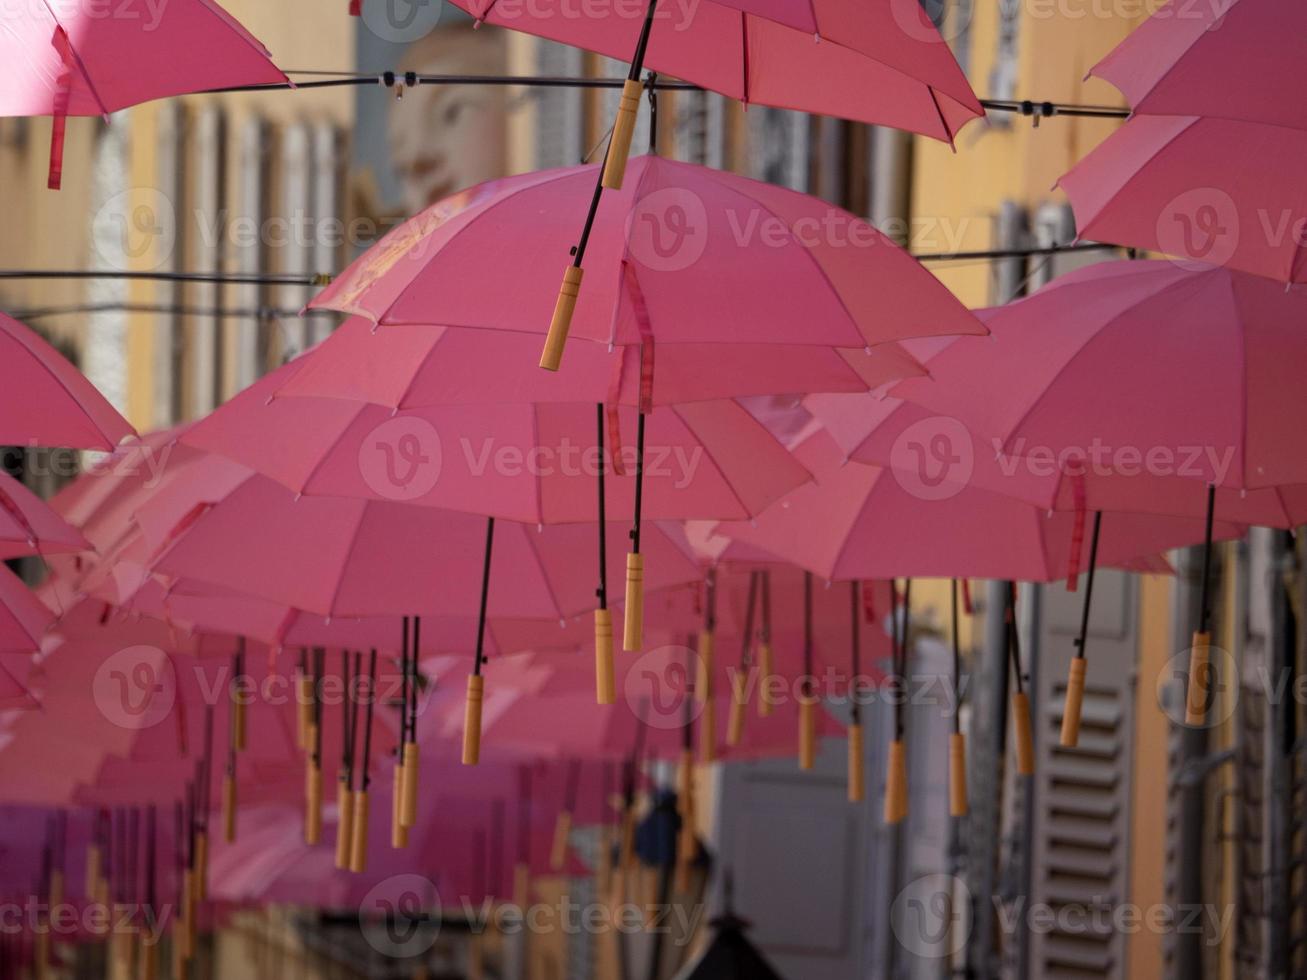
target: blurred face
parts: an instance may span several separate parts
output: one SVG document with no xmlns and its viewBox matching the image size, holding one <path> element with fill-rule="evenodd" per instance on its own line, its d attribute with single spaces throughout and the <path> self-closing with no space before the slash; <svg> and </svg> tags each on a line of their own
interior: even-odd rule
<svg viewBox="0 0 1307 980">
<path fill-rule="evenodd" d="M 391 103 L 388 124 L 389 147 L 393 165 L 402 184 L 406 211 L 412 215 L 453 192 L 503 175 L 505 164 L 505 93 L 503 88 L 484 86 L 421 85 L 406 91 L 403 100 Z M 404 69 L 424 74 L 497 74 L 503 71 L 501 48 L 495 36 L 459 30 L 454 44 L 438 32 L 416 43 L 405 59 Z"/>
</svg>

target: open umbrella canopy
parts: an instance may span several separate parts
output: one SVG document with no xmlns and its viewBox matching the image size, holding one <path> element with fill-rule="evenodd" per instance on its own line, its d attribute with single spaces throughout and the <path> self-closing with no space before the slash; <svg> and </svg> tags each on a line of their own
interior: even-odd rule
<svg viewBox="0 0 1307 980">
<path fill-rule="evenodd" d="M 0 390 L 0 441 L 7 445 L 60 447 L 109 450 L 135 431 L 77 369 L 35 332 L 21 323 L 0 312 L 0 355 L 7 367 L 6 382 Z M 23 3 L 22 9 L 37 6 Z M 0 28 L 0 39 L 6 35 Z"/>
<path fill-rule="evenodd" d="M 924 12 L 916 4 L 885 0 L 859 4 L 850 0 L 716 0 L 688 6 L 655 0 L 647 5 L 654 21 L 642 59 L 647 68 L 695 83 L 746 103 L 770 105 L 906 129 L 949 142 L 960 127 L 984 112 L 950 50 Z M 633 57 L 646 15 L 645 4 L 599 6 L 580 18 L 559 0 L 524 5 L 493 0 L 453 0 L 477 20 L 567 43 L 628 62 Z"/>
<path fill-rule="evenodd" d="M 593 522 L 597 515 L 595 483 L 601 468 L 608 470 L 606 495 L 609 517 L 624 518 L 634 514 L 637 411 L 632 408 L 608 409 L 599 422 L 594 403 L 462 405 L 397 411 L 379 406 L 330 398 L 278 398 L 268 404 L 256 391 L 246 391 L 181 436 L 187 444 L 232 458 L 302 494 L 439 507 L 533 523 Z M 746 517 L 809 478 L 806 470 L 737 402 L 726 400 L 654 409 L 646 421 L 642 508 L 644 517 L 655 519 Z M 602 464 L 598 442 L 609 442 Z"/>
<path fill-rule="evenodd" d="M 136 511 L 136 518 L 157 558 L 149 564 L 158 572 L 259 596 L 323 616 L 464 615 L 478 608 L 486 542 L 485 518 L 394 502 L 299 496 L 280 485 L 222 457 L 211 456 L 187 470 L 187 480 L 168 485 Z M 497 529 L 489 614 L 558 619 L 594 608 L 594 585 L 589 558 L 597 551 L 598 533 L 594 524 L 538 528 L 510 522 Z M 679 528 L 655 523 L 649 527 L 650 590 L 699 577 L 699 569 Z M 609 532 L 608 561 L 616 566 L 625 549 L 619 531 Z"/>
<path fill-rule="evenodd" d="M 1042 486 L 1044 506 L 1070 506 L 1082 479 L 1085 508 L 1202 515 L 1208 482 L 1229 491 L 1230 510 L 1218 509 L 1219 517 L 1287 527 L 1303 515 L 1299 486 L 1307 482 L 1307 435 L 1299 423 L 1305 404 L 1297 369 L 1307 351 L 1307 336 L 1300 328 L 1307 311 L 1307 297 L 1262 278 L 1218 268 L 1188 268 L 1161 261 L 1100 263 L 1059 278 L 1030 297 L 988 313 L 994 338 L 978 345 L 959 340 L 928 360 L 933 381 L 911 379 L 893 386 L 891 393 L 926 410 L 898 447 L 904 461 L 918 462 L 909 444 L 915 438 L 926 470 L 965 479 L 968 459 L 996 456 L 1010 477 L 1006 491 L 1030 500 L 1031 486 Z"/>
<path fill-rule="evenodd" d="M 166 3 L 120 10 L 95 0 L 39 2 L 11 4 L 0 30 L 0 64 L 5 65 L 5 82 L 0 88 L 0 115 L 103 115 L 163 97 L 236 85 L 286 82 L 286 77 L 270 63 L 267 50 L 214 0 L 170 0 Z"/>
<path fill-rule="evenodd" d="M 270 392 L 274 397 L 299 396 L 340 398 L 404 409 L 456 404 L 586 402 L 649 407 L 778 393 L 863 391 L 888 381 L 922 374 L 922 367 L 901 347 L 893 342 L 856 350 L 830 348 L 802 343 L 774 344 L 661 343 L 646 357 L 638 346 L 574 345 L 558 372 L 541 372 L 534 364 L 539 341 L 528 335 L 504 331 L 410 324 L 401 329 L 379 330 L 367 319 L 353 316 L 308 355 L 295 360 L 296 370 L 281 377 L 280 385 Z"/>
<path fill-rule="evenodd" d="M 1092 69 L 1090 74 L 1108 81 L 1124 94 L 1137 114 L 1198 116 L 1307 129 L 1307 108 L 1294 94 L 1300 75 L 1302 52 L 1300 40 L 1307 31 L 1307 7 L 1268 0 L 1225 0 L 1219 3 L 1190 3 L 1176 0 L 1164 5 Z"/>
<path fill-rule="evenodd" d="M 633 159 L 624 188 L 607 196 L 590 233 L 586 282 L 572 318 L 571 336 L 609 344 L 804 344 L 857 350 L 914 336 L 985 332 L 936 278 L 873 226 L 817 198 L 731 174 L 655 157 Z M 309 305 L 362 316 L 380 325 L 423 324 L 545 334 L 558 292 L 557 268 L 539 258 L 554 253 L 573 237 L 593 195 L 596 167 L 581 166 L 534 173 L 483 184 L 441 201 L 394 230 L 359 258 Z"/>
<path fill-rule="evenodd" d="M 1142 248 L 1198 263 L 1225 266 L 1288 283 L 1307 282 L 1302 226 L 1307 213 L 1307 193 L 1299 177 L 1307 160 L 1307 130 L 1190 115 L 1184 116 L 1135 116 L 1058 180 L 1073 204 L 1079 238 Z"/>
<path fill-rule="evenodd" d="M 843 462 L 843 454 L 825 431 L 817 430 L 794 450 L 817 474 L 815 482 L 797 490 L 754 521 L 718 525 L 718 532 L 767 550 L 829 579 L 887 579 L 897 577 L 968 577 L 1040 582 L 1059 578 L 1071 567 L 1076 548 L 1086 543 L 1075 532 L 1076 514 L 1047 511 L 1002 494 L 963 485 L 935 499 L 924 498 L 891 469 Z M 1113 513 L 1104 517 L 1098 560 L 1104 564 L 1127 564 L 1169 549 L 1202 543 L 1205 528 L 1201 519 Z M 1214 532 L 1218 538 L 1236 538 L 1244 532 L 1238 525 L 1217 524 Z"/>
</svg>

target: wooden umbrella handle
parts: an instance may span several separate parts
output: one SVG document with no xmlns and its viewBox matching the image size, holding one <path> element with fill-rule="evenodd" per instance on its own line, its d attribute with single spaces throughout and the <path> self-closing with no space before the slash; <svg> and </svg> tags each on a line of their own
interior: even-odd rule
<svg viewBox="0 0 1307 980">
<path fill-rule="evenodd" d="M 717 701 L 713 699 L 704 703 L 699 720 L 699 761 L 703 764 L 713 764 L 717 759 Z"/>
<path fill-rule="evenodd" d="M 335 864 L 338 870 L 348 870 L 350 865 L 350 853 L 352 845 L 353 807 L 353 795 L 344 780 L 337 780 L 337 808 L 338 814 L 335 859 Z"/>
<path fill-rule="evenodd" d="M 804 694 L 799 704 L 799 765 L 801 770 L 807 771 L 814 769 L 816 756 L 816 700 Z"/>
<path fill-rule="evenodd" d="M 463 737 L 462 765 L 477 765 L 479 761 L 482 729 L 482 713 L 484 698 L 484 677 L 473 673 L 468 678 L 465 706 L 465 717 Z"/>
<path fill-rule="evenodd" d="M 847 778 L 849 803 L 861 803 L 865 798 L 865 770 L 864 755 L 865 747 L 863 726 L 859 722 L 849 725 L 847 733 L 848 757 L 848 773 Z"/>
<path fill-rule="evenodd" d="M 1077 747 L 1079 738 L 1086 676 L 1086 661 L 1084 657 L 1072 657 L 1070 665 L 1061 730 L 1061 745 L 1065 747 Z"/>
<path fill-rule="evenodd" d="M 638 652 L 643 647 L 644 573 L 643 554 L 627 553 L 623 649 L 628 652 Z"/>
<path fill-rule="evenodd" d="M 950 733 L 949 752 L 949 802 L 950 816 L 955 817 L 965 816 L 969 809 L 966 764 L 966 748 L 965 735 L 960 732 Z"/>
<path fill-rule="evenodd" d="M 159 944 L 157 939 L 153 938 L 147 932 L 142 938 L 139 949 L 140 965 L 139 974 L 140 980 L 157 980 L 159 963 Z"/>
<path fill-rule="evenodd" d="M 209 837 L 207 829 L 198 831 L 195 836 L 196 857 L 195 859 L 196 867 L 195 885 L 197 900 L 205 900 L 208 896 L 208 877 Z"/>
<path fill-rule="evenodd" d="M 595 666 L 596 698 L 598 705 L 611 705 L 616 701 L 615 687 L 612 616 L 610 609 L 596 609 L 594 613 L 595 645 Z"/>
<path fill-rule="evenodd" d="M 773 708 L 770 690 L 770 679 L 774 674 L 774 651 L 770 642 L 761 642 L 759 646 L 758 712 L 760 717 L 768 717 L 772 714 Z"/>
<path fill-rule="evenodd" d="M 570 840 L 572 825 L 572 814 L 566 810 L 561 810 L 557 816 L 551 850 L 550 863 L 551 869 L 556 872 L 562 871 L 565 866 Z"/>
<path fill-rule="evenodd" d="M 908 781 L 905 743 L 899 738 L 890 743 L 888 750 L 888 761 L 884 807 L 884 822 L 889 825 L 895 825 L 903 821 L 908 813 Z"/>
<path fill-rule="evenodd" d="M 245 694 L 233 688 L 232 697 L 232 709 L 233 743 L 237 751 L 245 751 L 247 743 L 247 707 Z"/>
<path fill-rule="evenodd" d="M 417 742 L 407 742 L 404 746 L 404 755 L 403 807 L 401 813 L 401 820 L 406 829 L 416 825 L 420 775 L 419 766 L 419 748 Z"/>
<path fill-rule="evenodd" d="M 397 760 L 393 768 L 391 822 L 391 843 L 393 849 L 402 849 L 408 846 L 408 829 L 403 825 L 402 818 L 403 772 L 402 763 Z"/>
<path fill-rule="evenodd" d="M 94 902 L 98 897 L 102 866 L 102 854 L 99 845 L 93 843 L 87 847 L 85 885 L 84 889 L 86 897 Z"/>
<path fill-rule="evenodd" d="M 1015 692 L 1012 697 L 1012 710 L 1015 728 L 1015 736 L 1018 773 L 1024 776 L 1034 775 L 1035 770 L 1035 759 L 1032 732 L 1032 721 L 1028 695 L 1024 692 Z"/>
<path fill-rule="evenodd" d="M 368 853 L 369 817 L 370 813 L 369 794 L 367 790 L 358 790 L 353 795 L 353 814 L 350 843 L 349 870 L 355 873 L 366 872 Z"/>
<path fill-rule="evenodd" d="M 743 671 L 737 671 L 731 676 L 732 692 L 726 737 L 726 744 L 732 748 L 738 746 L 743 739 L 743 735 L 746 711 L 748 703 L 747 676 Z"/>
<path fill-rule="evenodd" d="M 602 185 L 605 189 L 618 190 L 622 188 L 638 113 L 642 86 L 639 80 L 627 79 L 623 86 L 603 172 Z"/>
<path fill-rule="evenodd" d="M 698 654 L 697 675 L 695 689 L 695 699 L 703 704 L 712 700 L 714 675 L 715 647 L 715 636 L 712 630 L 704 630 L 699 633 L 698 642 Z"/>
<path fill-rule="evenodd" d="M 235 776 L 229 773 L 224 775 L 222 791 L 224 841 L 228 843 L 234 843 L 237 837 L 236 826 L 237 792 Z"/>
<path fill-rule="evenodd" d="M 1202 726 L 1205 722 L 1210 689 L 1210 634 L 1197 630 L 1193 635 L 1190 656 L 1185 723 L 1190 726 Z"/>
<path fill-rule="evenodd" d="M 310 757 L 306 762 L 305 779 L 305 820 L 304 833 L 305 843 L 311 846 L 319 843 L 321 839 L 322 815 L 322 775 L 321 770 Z"/>
<path fill-rule="evenodd" d="M 561 360 L 576 308 L 583 278 L 583 268 L 570 264 L 565 271 L 539 364 L 541 368 L 552 371 L 560 370 Z"/>
</svg>

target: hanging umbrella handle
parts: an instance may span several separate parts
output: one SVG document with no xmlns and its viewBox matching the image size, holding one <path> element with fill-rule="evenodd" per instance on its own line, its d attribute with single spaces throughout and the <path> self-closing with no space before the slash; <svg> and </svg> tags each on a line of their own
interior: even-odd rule
<svg viewBox="0 0 1307 980">
<path fill-rule="evenodd" d="M 353 795 L 353 813 L 350 843 L 350 851 L 349 870 L 354 873 L 362 873 L 366 871 L 367 865 L 369 820 L 369 794 L 367 790 L 358 790 Z"/>
<path fill-rule="evenodd" d="M 406 829 L 416 825 L 419 776 L 419 748 L 417 742 L 405 742 L 403 753 L 403 774 L 401 822 Z M 480 714 L 478 710 L 478 736 Z"/>
<path fill-rule="evenodd" d="M 1077 746 L 1080 730 L 1087 664 L 1084 656 L 1074 656 L 1071 661 L 1069 671 L 1061 731 L 1061 746 L 1073 748 Z"/>
<path fill-rule="evenodd" d="M 697 701 L 705 704 L 711 701 L 713 688 L 715 652 L 715 636 L 712 630 L 705 630 L 699 633 L 698 642 L 698 659 L 697 676 L 694 694 Z"/>
<path fill-rule="evenodd" d="M 1202 726 L 1205 722 L 1210 690 L 1210 634 L 1203 631 L 1196 631 L 1193 635 L 1190 656 L 1185 722 L 1189 726 Z"/>
<path fill-rule="evenodd" d="M 462 761 L 463 765 L 477 765 L 479 761 L 482 729 L 482 710 L 484 698 L 484 677 L 478 674 L 471 674 L 468 678 L 465 706 Z"/>
<path fill-rule="evenodd" d="M 552 371 L 558 371 L 579 296 L 584 271 L 579 265 L 569 265 L 565 271 L 559 294 L 539 363 L 540 368 Z"/>
<path fill-rule="evenodd" d="M 773 708 L 769 685 L 770 680 L 774 675 L 774 651 L 770 641 L 764 640 L 759 645 L 759 658 L 758 712 L 760 717 L 768 717 L 772 714 Z"/>
<path fill-rule="evenodd" d="M 305 843 L 311 846 L 319 844 L 321 838 L 322 816 L 322 773 L 320 768 L 311 757 L 306 760 L 305 781 L 305 816 L 304 835 Z"/>
<path fill-rule="evenodd" d="M 949 801 L 950 817 L 964 817 L 968 811 L 968 797 L 966 763 L 966 748 L 965 735 L 960 732 L 950 733 L 949 752 Z"/>
<path fill-rule="evenodd" d="M 640 80 L 627 78 L 623 86 L 604 167 L 602 184 L 605 189 L 618 191 L 622 188 L 636 123 L 643 86 Z"/>
<path fill-rule="evenodd" d="M 560 872 L 564 868 L 568 851 L 573 818 L 571 812 L 567 810 L 561 810 L 557 817 L 551 851 L 550 866 L 553 871 Z"/>
<path fill-rule="evenodd" d="M 814 769 L 816 756 L 816 710 L 817 700 L 806 692 L 801 698 L 799 705 L 799 765 L 801 770 L 808 771 Z"/>
<path fill-rule="evenodd" d="M 728 747 L 736 747 L 741 743 L 743 736 L 744 724 L 748 701 L 747 676 L 743 670 L 732 673 L 732 695 L 728 720 L 726 740 Z"/>
<path fill-rule="evenodd" d="M 716 713 L 717 703 L 715 699 L 711 698 L 704 703 L 702 712 L 699 719 L 699 733 L 700 737 L 699 754 L 699 760 L 703 765 L 711 764 L 717 760 L 717 717 Z"/>
<path fill-rule="evenodd" d="M 864 755 L 865 749 L 864 730 L 861 723 L 854 723 L 849 725 L 847 732 L 848 760 L 848 802 L 853 803 L 862 803 L 865 799 L 865 774 Z"/>
<path fill-rule="evenodd" d="M 353 794 L 345 780 L 340 778 L 337 783 L 337 805 L 338 815 L 335 860 L 336 869 L 348 871 L 350 864 L 353 830 Z"/>
<path fill-rule="evenodd" d="M 895 739 L 889 745 L 884 810 L 884 822 L 888 825 L 895 825 L 902 822 L 908 814 L 908 783 L 905 744 L 902 739 Z"/>
<path fill-rule="evenodd" d="M 1018 691 L 1012 695 L 1012 711 L 1014 720 L 1018 773 L 1023 776 L 1033 775 L 1035 771 L 1035 763 L 1030 708 L 1028 695 L 1023 691 Z"/>
<path fill-rule="evenodd" d="M 625 616 L 623 649 L 628 652 L 639 652 L 643 645 L 644 571 L 643 555 L 638 553 L 628 553 L 626 568 Z"/>
<path fill-rule="evenodd" d="M 594 611 L 596 700 L 599 705 L 609 705 L 615 702 L 615 687 L 612 616 L 609 609 L 600 608 Z"/>
<path fill-rule="evenodd" d="M 404 849 L 408 843 L 408 829 L 402 823 L 403 770 L 402 762 L 397 759 L 393 768 L 391 822 L 391 843 L 393 849 Z"/>
</svg>

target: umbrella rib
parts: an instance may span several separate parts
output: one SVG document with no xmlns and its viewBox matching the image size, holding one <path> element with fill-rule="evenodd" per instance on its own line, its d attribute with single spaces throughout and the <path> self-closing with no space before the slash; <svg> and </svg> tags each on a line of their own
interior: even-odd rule
<svg viewBox="0 0 1307 980">
<path fill-rule="evenodd" d="M 339 446 L 344 436 L 338 434 L 329 449 L 323 453 L 310 469 L 303 479 L 299 481 L 299 486 L 293 488 L 297 494 L 307 494 L 311 496 L 316 496 L 316 494 L 308 494 L 308 486 Z M 363 412 L 368 408 L 370 403 L 354 403 L 353 409 L 354 413 L 346 427 L 346 431 L 358 421 Z"/>
<path fill-rule="evenodd" d="M 349 545 L 345 550 L 339 570 L 338 570 L 327 610 L 321 614 L 330 617 L 336 615 L 336 608 L 347 569 L 361 537 L 361 527 L 369 506 L 366 501 L 358 501 L 358 513 Z"/>
<path fill-rule="evenodd" d="M 1171 136 L 1151 152 L 1147 156 L 1139 165 L 1133 168 L 1133 175 L 1137 176 L 1143 169 L 1154 161 L 1175 142 L 1188 132 L 1201 118 L 1196 116 L 1182 116 L 1174 118 L 1186 118 L 1190 121 L 1180 130 Z M 1089 234 L 1091 224 L 1124 193 L 1132 178 L 1125 181 L 1104 201 L 1095 214 L 1086 224 L 1085 228 L 1077 232 L 1076 241 L 1083 241 L 1085 235 Z M 1066 174 L 1059 178 L 1053 185 L 1054 189 L 1062 188 L 1062 182 L 1066 177 L 1083 167 L 1102 146 L 1101 143 L 1090 155 L 1083 158 Z M 1116 132 L 1125 132 L 1123 128 Z"/>
<path fill-rule="evenodd" d="M 80 55 L 77 51 L 68 32 L 55 13 L 48 0 L 42 0 L 43 5 L 55 24 L 58 31 L 62 31 L 67 42 L 68 50 L 76 64 L 77 70 L 85 82 L 101 111 L 101 115 L 107 120 L 110 113 L 104 102 L 101 98 L 86 66 Z"/>
</svg>

